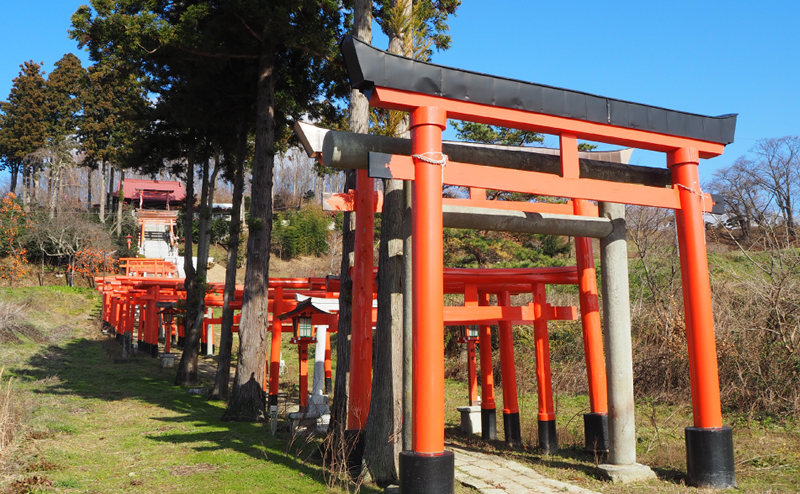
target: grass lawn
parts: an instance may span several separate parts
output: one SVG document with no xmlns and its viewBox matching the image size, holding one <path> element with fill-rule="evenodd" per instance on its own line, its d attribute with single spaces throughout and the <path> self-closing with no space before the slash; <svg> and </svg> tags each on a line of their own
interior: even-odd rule
<svg viewBox="0 0 800 494">
<path fill-rule="evenodd" d="M 0 491 L 16 493 L 33 492 L 233 492 L 318 493 L 354 490 L 352 485 L 339 485 L 330 490 L 323 474 L 315 441 L 294 440 L 286 433 L 270 436 L 268 424 L 221 423 L 224 405 L 172 385 L 176 370 L 160 368 L 156 359 L 138 355 L 128 363 L 114 363 L 120 351 L 112 338 L 101 334 L 98 319 L 99 297 L 91 290 L 44 287 L 0 291 L 0 302 L 25 305 L 24 318 L 9 326 L 17 336 L 0 340 L 0 365 L 5 368 L 0 385 L 0 396 L 8 389 L 8 378 L 13 376 L 13 397 L 21 427 L 13 444 L 0 451 Z M 501 441 L 488 442 L 459 433 L 456 407 L 466 403 L 466 383 L 448 379 L 446 383 L 446 416 L 447 440 L 464 446 L 513 458 L 548 476 L 601 492 L 697 492 L 685 486 L 685 455 L 682 429 L 692 423 L 689 405 L 675 406 L 642 399 L 637 404 L 638 461 L 653 467 L 660 480 L 622 487 L 596 479 L 594 468 L 601 459 L 582 451 L 582 414 L 589 410 L 587 397 L 558 395 L 556 404 L 561 452 L 550 456 L 536 454 L 536 393 L 520 396 L 524 450 L 511 450 Z M 758 421 L 726 413 L 726 420 L 734 427 L 738 482 L 740 492 L 798 492 L 800 481 L 800 429 L 794 421 L 764 418 Z M 282 352 L 290 370 L 282 378 L 284 392 L 296 393 L 296 347 L 286 344 Z M 502 438 L 502 390 L 498 388 L 498 437 Z M 214 359 L 201 356 L 202 365 L 215 370 Z M 371 485 L 363 485 L 360 492 L 373 493 L 382 491 Z M 518 375 L 519 380 L 533 380 L 534 376 Z M 474 492 L 458 485 L 457 493 Z"/>
</svg>

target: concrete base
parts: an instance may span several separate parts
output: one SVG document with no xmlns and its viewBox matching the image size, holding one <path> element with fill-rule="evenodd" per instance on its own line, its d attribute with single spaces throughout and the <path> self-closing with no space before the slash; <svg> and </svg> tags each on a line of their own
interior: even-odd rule
<svg viewBox="0 0 800 494">
<path fill-rule="evenodd" d="M 625 484 L 642 481 L 653 480 L 657 479 L 656 475 L 648 466 L 637 463 L 629 465 L 600 464 L 596 468 L 600 477 L 610 480 L 615 483 Z"/>
<path fill-rule="evenodd" d="M 161 367 L 164 368 L 174 368 L 175 364 L 175 359 L 178 354 L 167 353 L 163 353 L 158 357 L 160 357 Z"/>
<path fill-rule="evenodd" d="M 457 408 L 461 415 L 461 425 L 460 427 L 462 431 L 468 434 L 482 434 L 481 411 L 481 406 L 465 406 Z"/>
</svg>

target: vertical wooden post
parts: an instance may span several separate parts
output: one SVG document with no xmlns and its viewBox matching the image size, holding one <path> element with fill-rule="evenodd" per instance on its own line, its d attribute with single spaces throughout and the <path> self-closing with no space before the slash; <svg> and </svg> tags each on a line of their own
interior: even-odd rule
<svg viewBox="0 0 800 494">
<path fill-rule="evenodd" d="M 358 170 L 356 181 L 356 201 L 355 205 L 356 223 L 353 274 L 353 304 L 351 334 L 351 363 L 348 418 L 347 430 L 352 431 L 361 431 L 366 424 L 368 416 L 371 390 L 372 364 L 372 311 L 373 289 L 373 250 L 374 230 L 373 199 L 374 181 L 368 175 L 368 170 Z"/>
<path fill-rule="evenodd" d="M 489 325 L 479 325 L 479 332 L 481 377 L 481 424 L 482 438 L 488 440 L 496 440 L 496 408 L 494 390 L 494 383 L 492 357 L 491 328 Z M 482 292 L 479 296 L 479 306 L 489 306 L 489 295 Z"/>
<path fill-rule="evenodd" d="M 735 486 L 735 473 L 732 434 L 730 427 L 722 427 L 721 406 L 710 286 L 705 241 L 705 226 L 703 218 L 703 198 L 698 173 L 699 156 L 697 150 L 690 148 L 682 148 L 668 154 L 668 165 L 672 175 L 673 187 L 678 187 L 681 209 L 676 211 L 684 293 L 684 299 L 693 403 L 694 427 L 686 428 L 685 434 L 689 483 L 701 487 L 725 488 Z"/>
<path fill-rule="evenodd" d="M 300 403 L 300 412 L 306 412 L 308 409 L 308 342 L 302 341 L 298 343 L 299 365 L 299 391 L 300 395 L 299 399 Z"/>
<path fill-rule="evenodd" d="M 412 204 L 413 266 L 413 406 L 412 451 L 400 452 L 399 479 L 401 492 L 438 493 L 450 494 L 454 492 L 454 453 L 444 451 L 444 349 L 443 310 L 442 167 L 447 165 L 441 148 L 441 135 L 446 126 L 446 111 L 435 107 L 420 107 L 413 111 L 411 117 L 411 134 L 412 156 L 415 168 Z"/>
<path fill-rule="evenodd" d="M 595 452 L 606 451 L 608 447 L 608 415 L 607 386 L 598 298 L 598 294 L 592 242 L 592 238 L 576 237 L 575 241 L 578 276 L 579 296 L 590 404 L 590 413 L 584 414 L 585 450 Z M 574 215 L 588 216 L 588 201 L 577 199 L 573 201 Z"/>
<path fill-rule="evenodd" d="M 521 447 L 521 431 L 518 402 L 513 337 L 513 328 L 510 321 L 499 321 L 500 356 L 502 369 L 503 403 L 503 414 L 505 437 L 505 443 L 515 447 Z M 498 306 L 511 306 L 509 292 L 505 291 L 498 294 Z"/>
<path fill-rule="evenodd" d="M 550 363 L 548 324 L 546 309 L 546 290 L 544 284 L 538 283 L 533 285 L 534 321 L 534 331 L 537 377 L 538 399 L 539 408 L 538 413 L 538 427 L 539 449 L 543 454 L 552 454 L 558 450 L 558 446 L 556 430 L 556 416 L 554 410 Z"/>
<path fill-rule="evenodd" d="M 278 404 L 279 381 L 281 346 L 282 322 L 278 317 L 283 314 L 283 286 L 278 286 L 274 289 L 273 302 L 273 318 L 269 364 L 269 394 L 268 403 L 270 416 L 270 420 L 277 416 Z"/>
</svg>

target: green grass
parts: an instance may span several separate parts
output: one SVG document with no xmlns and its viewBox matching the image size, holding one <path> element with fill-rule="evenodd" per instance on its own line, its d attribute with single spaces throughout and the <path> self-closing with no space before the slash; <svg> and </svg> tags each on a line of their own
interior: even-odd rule
<svg viewBox="0 0 800 494">
<path fill-rule="evenodd" d="M 93 294 L 67 290 L 26 289 L 0 292 L 2 299 L 29 300 L 30 295 L 65 296 L 53 303 L 49 318 L 32 309 L 30 314 L 44 330 L 69 320 L 77 312 L 81 312 L 70 336 L 60 332 L 61 339 L 42 345 L 23 344 L 0 348 L 0 360 L 6 362 L 11 353 L 18 356 L 10 370 L 17 380 L 17 396 L 26 406 L 25 426 L 5 467 L 7 475 L 5 484 L 38 475 L 53 483 L 50 489 L 62 492 L 249 492 L 304 493 L 329 492 L 318 461 L 315 444 L 291 443 L 287 434 L 270 435 L 268 425 L 221 422 L 224 404 L 213 402 L 172 385 L 175 369 L 161 369 L 156 360 L 143 356 L 136 356 L 130 364 L 114 364 L 119 350 L 112 338 L 101 336 L 98 326 L 85 318 L 95 309 Z M 366 485 L 360 492 L 380 492 Z"/>
</svg>

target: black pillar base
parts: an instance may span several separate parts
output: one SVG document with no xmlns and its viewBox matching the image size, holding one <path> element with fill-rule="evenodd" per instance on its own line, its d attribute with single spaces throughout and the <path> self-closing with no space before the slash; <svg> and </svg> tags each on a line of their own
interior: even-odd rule
<svg viewBox="0 0 800 494">
<path fill-rule="evenodd" d="M 277 406 L 278 404 L 278 395 L 274 394 L 270 394 L 269 396 L 268 394 L 268 406 Z"/>
<path fill-rule="evenodd" d="M 144 354 L 148 352 L 149 352 L 149 344 L 143 341 L 139 340 L 137 345 L 138 351 Z"/>
<path fill-rule="evenodd" d="M 212 344 L 211 347 L 211 351 L 212 357 L 215 352 L 215 345 Z"/>
<path fill-rule="evenodd" d="M 207 343 L 200 342 L 200 353 L 201 355 L 205 355 L 207 351 Z"/>
<path fill-rule="evenodd" d="M 556 429 L 556 420 L 545 421 L 539 420 L 538 425 L 539 451 L 542 454 L 555 454 L 558 450 L 558 445 Z"/>
<path fill-rule="evenodd" d="M 347 468 L 351 479 L 356 479 L 362 474 L 362 466 L 366 435 L 363 430 L 346 430 L 344 435 L 347 452 Z"/>
<path fill-rule="evenodd" d="M 726 427 L 709 429 L 705 428 L 687 427 L 685 431 L 685 436 L 687 459 L 688 484 L 693 486 L 707 488 L 730 488 L 736 486 L 733 442 L 732 437 L 732 428 Z"/>
<path fill-rule="evenodd" d="M 598 453 L 603 453 L 607 452 L 609 447 L 608 440 L 608 415 L 605 413 L 588 413 L 584 415 L 585 443 L 585 450 L 589 452 Z"/>
<path fill-rule="evenodd" d="M 326 376 L 324 385 L 325 387 L 325 394 L 329 394 L 331 392 L 332 388 L 332 378 L 327 378 Z"/>
<path fill-rule="evenodd" d="M 122 340 L 122 334 L 118 333 L 116 333 L 114 334 L 116 342 L 121 342 Z"/>
<path fill-rule="evenodd" d="M 481 413 L 482 439 L 487 440 L 497 440 L 496 413 L 496 408 L 492 408 L 490 409 L 481 409 Z"/>
<path fill-rule="evenodd" d="M 503 415 L 505 436 L 505 442 L 512 447 L 522 447 L 521 433 L 521 429 L 519 413 L 516 413 L 504 413 Z"/>
<path fill-rule="evenodd" d="M 404 494 L 453 494 L 455 485 L 454 472 L 454 453 L 447 451 L 435 456 L 425 455 L 411 451 L 404 451 L 399 454 L 399 480 L 400 492 Z"/>
<path fill-rule="evenodd" d="M 158 357 L 158 353 L 159 349 L 158 344 L 151 344 L 150 347 L 151 357 L 156 358 Z"/>
<path fill-rule="evenodd" d="M 178 336 L 177 343 L 176 347 L 183 350 L 185 337 Z"/>
</svg>

